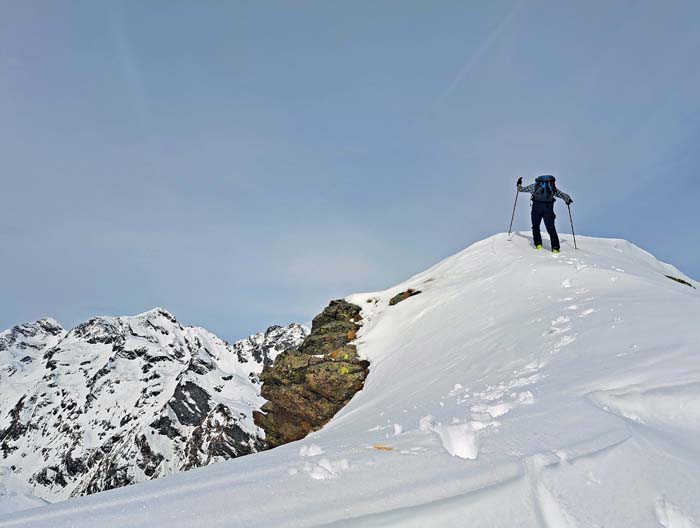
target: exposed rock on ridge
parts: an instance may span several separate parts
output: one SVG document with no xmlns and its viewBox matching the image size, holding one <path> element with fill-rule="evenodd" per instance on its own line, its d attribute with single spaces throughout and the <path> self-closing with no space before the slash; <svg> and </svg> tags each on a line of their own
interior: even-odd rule
<svg viewBox="0 0 700 528">
<path fill-rule="evenodd" d="M 361 321 L 360 307 L 343 300 L 334 300 L 313 321 L 311 333 L 297 350 L 291 350 L 277 356 L 273 365 L 265 368 L 260 377 L 262 383 L 261 396 L 269 401 L 259 411 L 253 413 L 255 423 L 265 431 L 267 447 L 274 447 L 303 438 L 310 432 L 320 429 L 362 388 L 369 369 L 369 363 L 358 357 L 356 347 L 352 344 Z"/>
<path fill-rule="evenodd" d="M 398 294 L 389 300 L 389 306 L 393 306 L 411 297 L 422 293 L 421 291 L 410 288 L 405 291 Z"/>
</svg>

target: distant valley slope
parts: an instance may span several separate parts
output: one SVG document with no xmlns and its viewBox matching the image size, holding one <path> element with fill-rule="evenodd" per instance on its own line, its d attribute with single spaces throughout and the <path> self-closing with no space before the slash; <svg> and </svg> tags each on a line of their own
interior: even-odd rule
<svg viewBox="0 0 700 528">
<path fill-rule="evenodd" d="M 66 332 L 54 319 L 45 319 L 15 327 L 0 334 L 0 463 L 5 475 L 33 490 L 33 495 L 52 501 L 103 491 L 255 452 L 264 447 L 264 432 L 253 423 L 252 413 L 263 405 L 258 375 L 279 353 L 298 346 L 309 332 L 303 325 L 276 326 L 231 345 L 201 327 L 184 327 L 168 311 L 159 308 L 133 317 L 96 317 Z"/>
</svg>

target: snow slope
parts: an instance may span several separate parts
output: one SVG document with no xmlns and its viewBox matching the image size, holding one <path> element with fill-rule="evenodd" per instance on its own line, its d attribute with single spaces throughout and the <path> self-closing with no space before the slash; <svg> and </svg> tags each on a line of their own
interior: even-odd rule
<svg viewBox="0 0 700 528">
<path fill-rule="evenodd" d="M 12 512 L 39 507 L 49 503 L 40 498 L 33 496 L 31 487 L 15 476 L 12 470 L 4 467 L 0 467 L 0 515 L 4 515 Z"/>
<path fill-rule="evenodd" d="M 324 429 L 297 443 L 186 473 L 0 518 L 0 527 L 89 527 L 99 525 L 127 527 L 339 526 L 612 527 L 700 528 L 700 291 L 664 277 L 668 275 L 699 285 L 627 241 L 580 237 L 576 252 L 565 235 L 561 255 L 533 251 L 528 235 L 494 235 L 387 291 L 348 297 L 363 308 L 364 324 L 357 339 L 358 351 L 372 362 L 365 387 Z M 390 307 L 388 300 L 409 287 L 423 292 Z"/>
</svg>

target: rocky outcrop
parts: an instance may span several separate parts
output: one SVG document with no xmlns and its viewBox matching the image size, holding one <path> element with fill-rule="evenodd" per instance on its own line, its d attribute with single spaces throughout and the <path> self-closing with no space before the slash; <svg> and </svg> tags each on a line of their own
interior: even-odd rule
<svg viewBox="0 0 700 528">
<path fill-rule="evenodd" d="M 253 412 L 254 422 L 266 432 L 266 446 L 274 447 L 303 438 L 310 432 L 320 429 L 362 388 L 369 369 L 369 362 L 359 359 L 355 345 L 351 344 L 361 324 L 361 308 L 343 300 L 334 300 L 313 321 L 311 333 L 298 349 L 288 351 L 277 356 L 272 366 L 267 366 L 259 377 L 262 383 L 261 394 L 267 401 L 260 411 Z"/>
<path fill-rule="evenodd" d="M 679 283 L 690 287 L 694 289 L 696 289 L 697 288 L 687 281 L 673 276 L 668 275 L 664 275 L 668 278 L 674 281 Z"/>
<path fill-rule="evenodd" d="M 390 299 L 389 304 L 391 307 L 411 297 L 422 293 L 421 291 L 410 288 L 405 291 L 398 294 Z"/>
</svg>

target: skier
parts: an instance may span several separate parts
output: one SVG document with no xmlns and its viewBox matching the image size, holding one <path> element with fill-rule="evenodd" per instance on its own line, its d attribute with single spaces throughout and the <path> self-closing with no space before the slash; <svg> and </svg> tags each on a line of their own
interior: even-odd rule
<svg viewBox="0 0 700 528">
<path fill-rule="evenodd" d="M 554 207 L 555 197 L 561 198 L 568 205 L 574 202 L 569 195 L 560 191 L 556 188 L 554 176 L 548 175 L 543 175 L 536 178 L 535 183 L 524 187 L 522 185 L 522 177 L 518 178 L 517 185 L 518 192 L 527 192 L 531 193 L 532 207 L 531 212 L 533 241 L 537 250 L 542 250 L 542 239 L 540 229 L 541 221 L 544 219 L 546 229 L 550 236 L 553 253 L 559 253 L 560 249 L 560 244 L 557 232 L 555 226 L 555 218 Z"/>
</svg>

